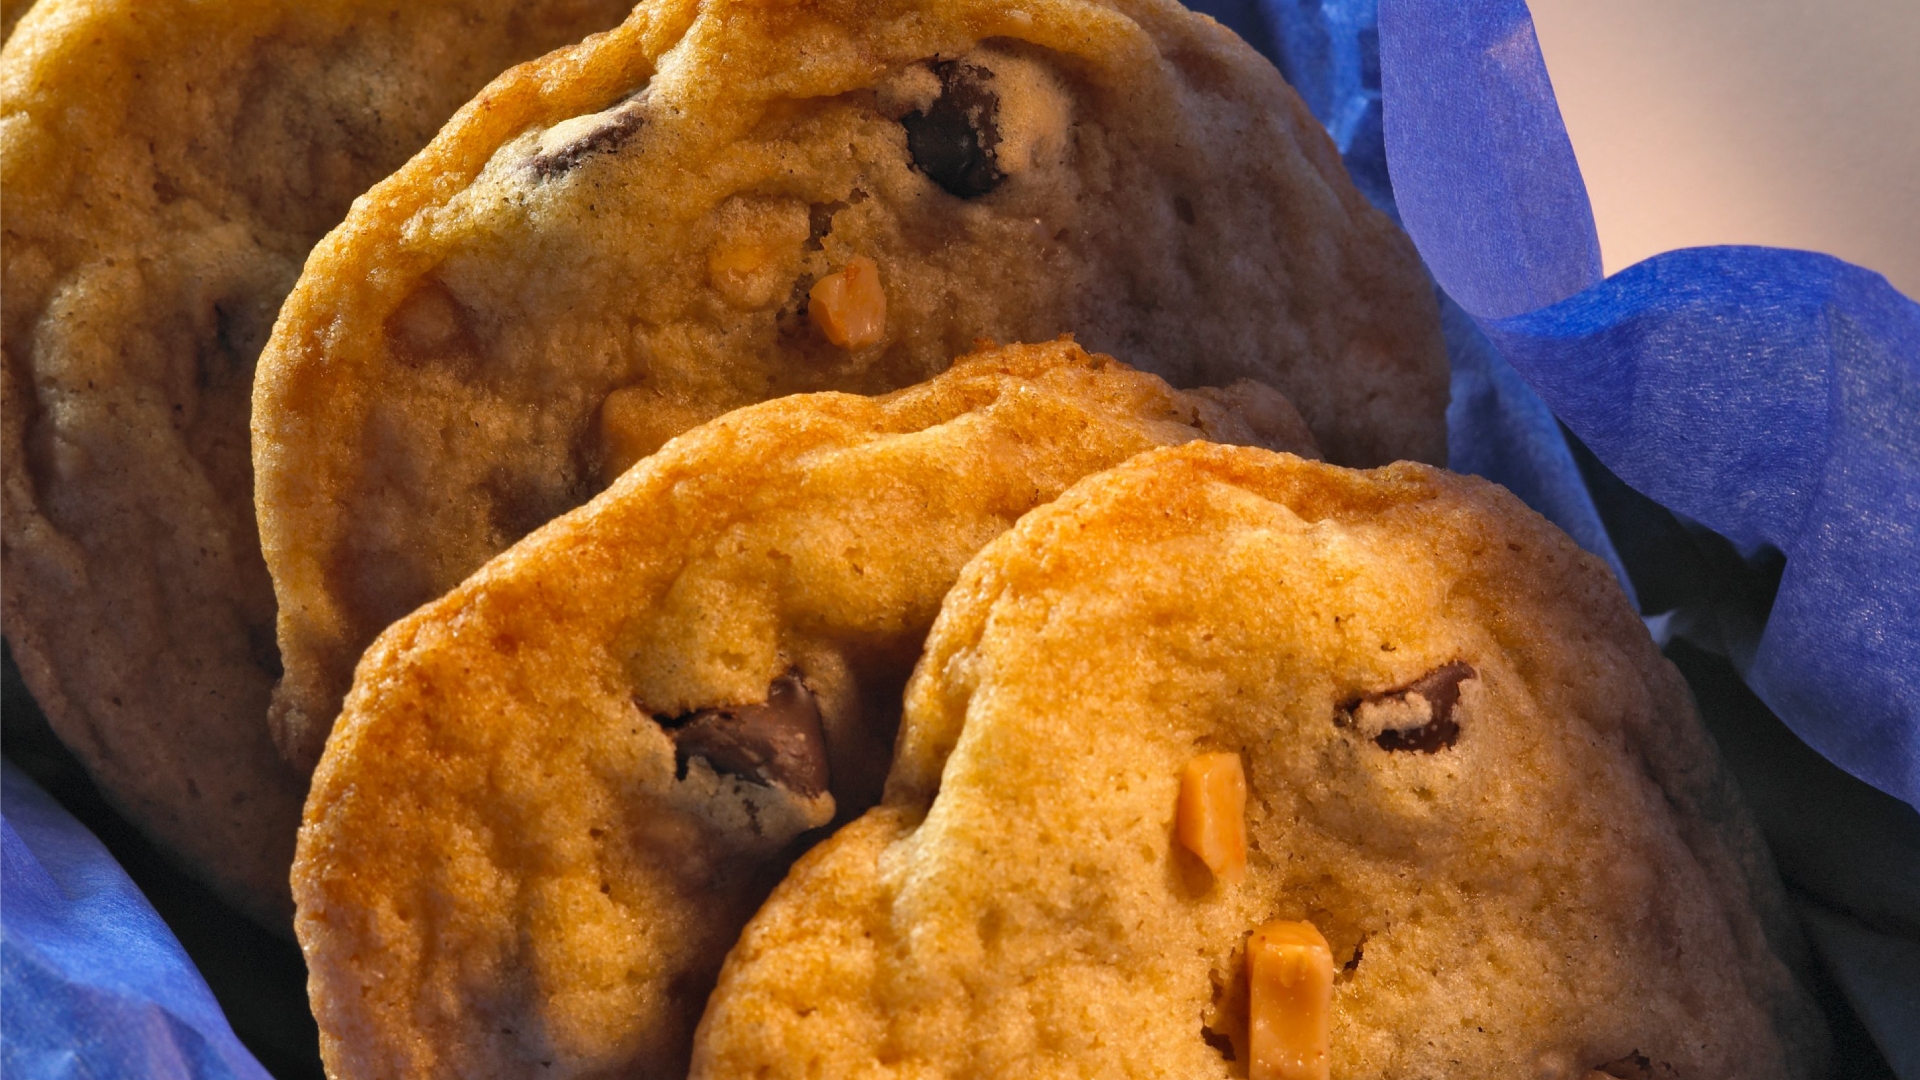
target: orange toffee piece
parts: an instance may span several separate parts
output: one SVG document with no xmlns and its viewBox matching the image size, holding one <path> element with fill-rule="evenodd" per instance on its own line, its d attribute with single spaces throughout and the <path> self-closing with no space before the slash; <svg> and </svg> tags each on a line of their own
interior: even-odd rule
<svg viewBox="0 0 1920 1080">
<path fill-rule="evenodd" d="M 1330 1074 L 1329 1027 L 1334 969 L 1331 950 L 1323 935 L 1308 921 L 1274 921 L 1251 933 L 1247 947 L 1247 972 L 1249 980 L 1249 1080 L 1328 1080 Z"/>
<path fill-rule="evenodd" d="M 886 297 L 880 282 L 877 264 L 866 256 L 856 256 L 841 270 L 820 279 L 810 290 L 808 312 L 810 319 L 834 345 L 849 349 L 857 349 L 879 343 L 884 336 L 886 321 Z"/>
<path fill-rule="evenodd" d="M 1193 758 L 1183 769 L 1176 818 L 1176 838 L 1225 882 L 1236 884 L 1244 880 L 1247 858 L 1245 815 L 1247 788 L 1241 757 L 1235 753 L 1206 753 Z"/>
</svg>

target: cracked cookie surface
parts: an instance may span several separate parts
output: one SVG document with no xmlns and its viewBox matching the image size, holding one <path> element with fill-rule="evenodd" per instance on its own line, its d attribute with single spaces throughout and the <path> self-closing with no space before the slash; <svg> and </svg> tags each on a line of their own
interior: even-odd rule
<svg viewBox="0 0 1920 1080">
<path fill-rule="evenodd" d="M 390 621 L 446 590 L 534 526 L 584 501 L 673 434 L 742 405 L 797 391 L 884 392 L 931 377 L 978 339 L 1036 342 L 1064 333 L 1183 387 L 1260 379 L 1291 398 L 1332 461 L 1442 460 L 1447 373 L 1431 288 L 1409 242 L 1351 186 L 1327 137 L 1269 64 L 1217 24 L 1165 0 L 886 0 L 880 1 L 654 0 L 616 32 L 503 77 L 317 248 L 266 353 L 255 420 L 260 512 L 287 670 L 272 706 L 277 739 L 297 764 L 315 761 L 361 651 Z"/>
<path fill-rule="evenodd" d="M 1673 668 L 1659 654 L 1601 563 L 1493 484 L 1408 464 L 1359 473 L 1250 449 L 1195 445 L 1151 452 L 1076 486 L 982 550 L 949 593 L 910 686 L 884 802 L 803 857 L 732 950 L 697 1037 L 693 1077 L 811 1077 L 1248 1076 L 1250 1003 L 1246 945 L 1256 928 L 1312 923 L 1331 951 L 1330 1075 L 1362 1078 L 1672 1076 L 1812 1079 L 1824 1075 L 1822 1021 L 1781 955 L 1805 962 L 1777 880 Z M 1244 878 L 1230 858 L 1205 863 L 1178 838 L 1185 770 L 1205 777 L 1219 761 L 1244 762 Z M 1197 823 L 1189 834 L 1234 845 L 1234 829 Z M 1227 783 L 1211 804 L 1241 815 Z"/>
<path fill-rule="evenodd" d="M 526 538 L 454 591 L 393 626 L 368 653 L 315 779 L 295 869 L 296 919 L 331 1077 L 683 1075 L 691 1032 L 725 951 L 809 832 L 873 804 L 885 773 L 903 684 L 942 596 L 967 557 L 1020 516 L 1079 478 L 1149 448 L 1196 439 L 1311 445 L 1247 423 L 1236 406 L 1249 391 L 1201 397 L 1063 342 L 984 351 L 927 384 L 876 399 L 837 393 L 795 396 L 737 411 L 687 433 L 628 472 L 600 497 Z M 1286 408 L 1269 390 L 1263 408 Z"/>
<path fill-rule="evenodd" d="M 9 33 L 0 67 L 0 185 L 5 191 L 4 239 L 0 241 L 0 454 L 5 632 L 28 686 L 56 731 L 119 809 L 226 898 L 284 933 L 289 909 L 286 880 L 306 779 L 282 761 L 265 727 L 271 688 L 281 672 L 272 592 L 255 525 L 248 427 L 255 360 L 310 247 L 367 187 L 407 160 L 470 95 L 505 67 L 618 22 L 631 5 L 616 0 L 39 0 Z M 6 4 L 9 23 L 26 4 Z"/>
</svg>

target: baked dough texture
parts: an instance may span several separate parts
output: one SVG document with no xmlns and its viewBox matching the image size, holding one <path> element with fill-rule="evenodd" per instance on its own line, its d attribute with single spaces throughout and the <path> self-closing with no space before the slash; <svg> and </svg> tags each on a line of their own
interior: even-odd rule
<svg viewBox="0 0 1920 1080">
<path fill-rule="evenodd" d="M 0 43 L 10 36 L 17 23 L 32 6 L 34 0 L 0 0 Z"/>
<path fill-rule="evenodd" d="M 876 399 L 838 393 L 795 396 L 736 411 L 677 438 L 593 501 L 527 537 L 452 592 L 393 626 L 367 654 L 314 780 L 294 871 L 297 922 L 329 1074 L 337 1080 L 406 1077 L 684 1076 L 692 1031 L 726 950 L 798 848 L 879 798 L 906 677 L 948 585 L 978 547 L 1075 480 L 1148 448 L 1197 438 L 1303 446 L 1248 426 L 1233 405 L 1253 389 L 1208 400 L 1063 342 L 986 351 L 927 384 Z"/>
<path fill-rule="evenodd" d="M 1825 1075 L 1822 1022 L 1781 956 L 1801 955 L 1778 883 L 1674 669 L 1661 657 L 1602 565 L 1499 487 L 1418 465 L 1355 472 L 1254 450 L 1198 445 L 1152 452 L 1082 483 L 983 549 L 950 592 L 908 689 L 897 753 L 883 804 L 808 853 L 764 906 L 730 955 L 697 1037 L 693 1078 L 1247 1076 L 1245 939 L 1268 920 L 1311 920 L 1333 947 L 1332 1076 L 1345 1078 L 1536 1077 L 1814 1078 Z M 1244 885 L 1226 885 L 1172 840 L 1181 767 L 1205 752 L 1238 752 L 1247 767 L 1249 866 Z"/>
<path fill-rule="evenodd" d="M 0 56 L 0 185 L 5 191 L 4 237 L 0 237 L 0 468 L 5 633 L 28 685 L 58 734 L 129 818 L 228 898 L 284 931 L 289 910 L 286 882 L 305 778 L 281 762 L 264 724 L 272 685 L 279 674 L 272 593 L 255 526 L 248 429 L 254 361 L 311 245 L 346 213 L 351 200 L 418 150 L 453 111 L 502 68 L 620 21 L 624 0 L 40 0 L 12 31 Z"/>
<path fill-rule="evenodd" d="M 373 191 L 316 251 L 282 312 L 261 368 L 254 421 L 259 513 L 287 671 L 273 702 L 274 734 L 291 761 L 313 765 L 362 650 L 386 625 L 454 585 L 533 527 L 582 502 L 671 435 L 739 406 L 798 391 L 885 392 L 932 377 L 977 339 L 1040 342 L 1064 332 L 1182 387 L 1261 379 L 1293 400 L 1332 461 L 1442 460 L 1448 375 L 1432 289 L 1409 241 L 1351 186 L 1327 137 L 1273 68 L 1230 32 L 1168 0 L 651 0 L 617 31 L 503 76 L 466 108 L 421 155 Z M 815 290 L 860 259 L 871 260 L 886 308 L 877 339 L 843 347 L 826 334 Z"/>
</svg>

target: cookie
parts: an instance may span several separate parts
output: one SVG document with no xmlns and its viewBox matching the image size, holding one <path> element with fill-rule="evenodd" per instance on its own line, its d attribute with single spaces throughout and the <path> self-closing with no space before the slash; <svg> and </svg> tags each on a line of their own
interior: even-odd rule
<svg viewBox="0 0 1920 1080">
<path fill-rule="evenodd" d="M 33 0 L 0 0 L 0 43 L 10 36 L 16 24 L 33 5 Z"/>
<path fill-rule="evenodd" d="M 1062 342 L 984 351 L 927 384 L 876 399 L 831 392 L 791 397 L 730 413 L 671 442 L 590 503 L 526 538 L 455 590 L 395 625 L 369 650 L 314 780 L 294 872 L 297 922 L 330 1076 L 682 1076 L 691 1033 L 726 948 L 810 832 L 874 803 L 886 772 L 902 687 L 942 596 L 969 555 L 1027 511 L 1079 478 L 1148 448 L 1203 437 L 1244 442 L 1262 438 L 1236 411 Z M 1263 409 L 1284 412 L 1285 401 L 1246 386 L 1225 398 L 1264 397 Z"/>
<path fill-rule="evenodd" d="M 1779 885 L 1674 669 L 1660 655 L 1601 563 L 1495 485 L 1408 463 L 1362 473 L 1253 450 L 1197 445 L 1147 453 L 1034 511 L 970 562 L 946 600 L 910 686 L 884 804 L 813 850 L 771 897 L 730 955 L 699 1032 L 692 1077 L 981 1077 L 1162 1075 L 1192 1077 L 1823 1077 L 1822 1023 L 1782 956 L 1800 956 Z"/>
<path fill-rule="evenodd" d="M 0 319 L 5 633 L 37 702 L 104 792 L 143 829 L 228 898 L 283 929 L 289 912 L 286 881 L 306 778 L 282 762 L 264 726 L 271 687 L 280 673 L 271 589 L 254 525 L 248 426 L 254 361 L 311 245 L 346 213 L 350 201 L 420 147 L 456 107 L 505 66 L 619 21 L 630 5 L 620 0 L 329 0 L 41 0 L 7 41 L 0 73 L 0 181 L 6 192 Z"/>
<path fill-rule="evenodd" d="M 877 394 L 931 377 L 978 339 L 1034 342 L 1066 333 L 1183 387 L 1260 379 L 1289 396 L 1333 461 L 1441 460 L 1448 375 L 1431 287 L 1408 240 L 1353 188 L 1326 136 L 1269 64 L 1222 27 L 1169 1 L 825 0 L 656 0 L 615 32 L 503 76 L 319 246 L 287 304 L 262 364 L 254 432 L 263 543 L 280 605 L 279 639 L 287 669 L 272 706 L 276 737 L 293 762 L 313 764 L 363 649 L 389 623 L 451 587 L 530 529 L 585 500 L 673 434 L 736 407 L 788 393 L 839 390 Z"/>
</svg>

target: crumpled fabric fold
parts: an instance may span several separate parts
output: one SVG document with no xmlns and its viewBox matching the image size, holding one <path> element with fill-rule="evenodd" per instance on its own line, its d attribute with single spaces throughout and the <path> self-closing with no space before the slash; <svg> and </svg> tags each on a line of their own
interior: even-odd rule
<svg viewBox="0 0 1920 1080">
<path fill-rule="evenodd" d="M 1710 247 L 1667 252 L 1603 279 L 1593 218 L 1526 7 L 1520 0 L 1381 0 L 1379 29 L 1385 145 L 1397 208 L 1436 278 L 1553 411 L 1615 475 L 1663 506 L 1726 537 L 1745 552 L 1777 551 L 1786 558 L 1778 592 L 1756 640 L 1725 643 L 1750 686 L 1803 740 L 1848 772 L 1910 804 L 1920 806 L 1920 307 L 1871 271 L 1820 254 L 1755 247 Z"/>
<path fill-rule="evenodd" d="M 102 845 L 9 761 L 0 775 L 0 979 L 0 1074 L 21 1080 L 149 1078 L 153 1080 L 270 1080 L 269 1076 L 238 1040 L 206 985 L 168 928 Z"/>
</svg>

